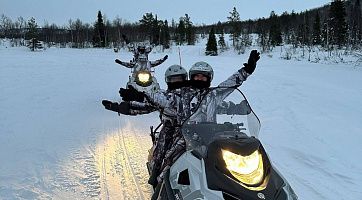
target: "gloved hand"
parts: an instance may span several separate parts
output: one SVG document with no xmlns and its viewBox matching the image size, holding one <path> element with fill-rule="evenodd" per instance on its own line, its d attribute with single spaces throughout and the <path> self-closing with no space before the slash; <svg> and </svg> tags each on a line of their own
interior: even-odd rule
<svg viewBox="0 0 362 200">
<path fill-rule="evenodd" d="M 118 107 L 118 113 L 126 115 L 129 115 L 130 113 L 130 103 L 128 102 L 121 102 Z"/>
<path fill-rule="evenodd" d="M 115 62 L 119 64 L 123 63 L 118 59 L 115 59 Z"/>
<path fill-rule="evenodd" d="M 168 59 L 168 55 L 165 55 L 163 59 L 164 60 Z"/>
<path fill-rule="evenodd" d="M 244 63 L 244 68 L 245 72 L 249 73 L 247 74 L 252 74 L 254 71 L 255 70 L 257 61 L 260 59 L 260 53 L 256 50 L 252 50 L 249 57 L 248 62 L 249 63 Z"/>
<path fill-rule="evenodd" d="M 129 115 L 130 111 L 130 106 L 129 102 L 122 102 L 119 104 L 115 102 L 112 102 L 107 100 L 103 100 L 102 103 L 105 107 L 108 111 L 109 110 L 123 114 L 128 115 Z"/>
<path fill-rule="evenodd" d="M 145 98 L 145 94 L 142 92 L 137 91 L 134 87 L 130 85 L 128 88 L 130 89 L 128 89 L 120 88 L 119 93 L 122 98 L 123 101 L 134 101 L 143 102 Z"/>
<path fill-rule="evenodd" d="M 113 102 L 106 100 L 102 100 L 102 103 L 105 108 L 106 109 L 111 110 L 111 109 Z"/>
</svg>

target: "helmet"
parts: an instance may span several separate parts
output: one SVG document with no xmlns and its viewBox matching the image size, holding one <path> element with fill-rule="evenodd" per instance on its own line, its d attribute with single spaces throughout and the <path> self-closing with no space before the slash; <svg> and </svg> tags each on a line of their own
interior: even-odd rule
<svg viewBox="0 0 362 200">
<path fill-rule="evenodd" d="M 145 53 L 146 47 L 143 45 L 138 45 L 137 50 L 138 52 L 142 54 Z"/>
<path fill-rule="evenodd" d="M 213 74 L 214 74 L 212 67 L 207 63 L 203 61 L 199 61 L 201 62 L 195 62 L 197 63 L 193 64 L 189 71 L 189 77 L 191 81 L 192 79 L 192 77 L 197 74 L 202 74 L 207 77 L 209 82 L 211 82 L 213 78 Z"/>
<path fill-rule="evenodd" d="M 187 72 L 182 66 L 178 65 L 171 65 L 170 68 L 169 66 L 165 72 L 165 81 L 166 83 L 170 83 L 172 78 L 172 77 L 179 76 L 180 76 L 184 79 L 182 80 L 187 80 Z"/>
</svg>

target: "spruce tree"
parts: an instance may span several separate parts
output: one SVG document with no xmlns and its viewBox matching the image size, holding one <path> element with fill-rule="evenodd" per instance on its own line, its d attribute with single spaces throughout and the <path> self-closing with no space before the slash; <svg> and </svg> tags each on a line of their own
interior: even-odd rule
<svg viewBox="0 0 362 200">
<path fill-rule="evenodd" d="M 240 22 L 241 24 L 240 17 L 240 16 L 235 7 L 233 7 L 233 11 L 228 13 L 230 13 L 230 15 L 231 16 L 227 17 L 229 21 L 227 22 L 231 25 L 232 29 L 231 32 L 232 36 L 233 46 L 235 47 L 238 43 L 239 38 L 241 34 L 241 27 Z"/>
<path fill-rule="evenodd" d="M 103 17 L 101 11 L 98 11 L 97 20 L 94 25 L 93 46 L 94 45 L 96 47 L 105 47 L 106 45 L 105 30 L 105 26 L 103 21 Z"/>
<path fill-rule="evenodd" d="M 224 31 L 222 30 L 220 30 L 221 33 L 219 37 L 218 44 L 220 47 L 220 49 L 222 52 L 226 50 L 227 49 L 224 37 Z"/>
<path fill-rule="evenodd" d="M 42 44 L 41 43 L 38 39 L 38 26 L 35 20 L 36 19 L 32 17 L 28 22 L 28 32 L 26 34 L 26 39 L 29 40 L 27 45 L 30 49 L 31 51 L 35 51 L 36 49 L 40 49 L 42 48 Z"/>
<path fill-rule="evenodd" d="M 166 20 L 162 23 L 160 39 L 161 41 L 161 45 L 164 47 L 162 48 L 168 49 L 170 46 L 170 33 L 168 23 L 168 21 Z"/>
<path fill-rule="evenodd" d="M 329 30 L 331 38 L 331 44 L 336 45 L 338 45 L 338 47 L 341 47 L 346 44 L 347 34 L 346 12 L 344 1 L 340 0 L 334 0 L 331 4 L 330 8 L 329 17 L 330 21 L 329 22 Z"/>
<path fill-rule="evenodd" d="M 206 48 L 206 50 L 205 54 L 207 55 L 216 56 L 217 54 L 217 44 L 215 35 L 214 30 L 214 28 L 212 27 L 209 33 L 209 36 Z"/>
<path fill-rule="evenodd" d="M 184 19 L 181 17 L 179 21 L 179 23 L 176 30 L 176 41 L 178 45 L 182 45 L 185 42 L 186 38 L 186 31 Z"/>
<path fill-rule="evenodd" d="M 192 23 L 188 14 L 185 14 L 184 20 L 185 26 L 185 31 L 186 41 L 188 45 L 192 45 L 195 44 L 195 33 L 193 25 L 193 23 Z"/>
<path fill-rule="evenodd" d="M 162 22 L 158 20 L 157 15 L 155 15 L 155 17 L 151 24 L 151 28 L 152 32 L 151 33 L 151 43 L 157 45 L 159 45 L 160 41 L 161 24 Z"/>
<path fill-rule="evenodd" d="M 355 4 L 353 5 L 351 17 L 351 41 L 354 48 L 355 48 L 359 45 L 361 45 L 362 35 L 362 16 L 361 9 L 360 0 L 356 0 Z"/>
<path fill-rule="evenodd" d="M 269 32 L 269 36 L 270 44 L 273 46 L 281 45 L 282 43 L 282 35 L 278 18 L 274 11 L 272 11 L 270 16 L 271 26 Z"/>
</svg>

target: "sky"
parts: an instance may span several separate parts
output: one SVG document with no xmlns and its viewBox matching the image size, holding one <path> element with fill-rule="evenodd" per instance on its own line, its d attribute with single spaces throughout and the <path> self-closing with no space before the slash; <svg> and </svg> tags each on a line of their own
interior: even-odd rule
<svg viewBox="0 0 362 200">
<path fill-rule="evenodd" d="M 0 15 L 4 14 L 14 20 L 21 16 L 27 19 L 34 17 L 39 25 L 43 25 L 45 21 L 59 25 L 67 25 L 70 19 L 75 20 L 79 18 L 82 22 L 92 23 L 96 21 L 98 9 L 105 15 L 107 19 L 113 20 L 118 16 L 125 22 L 136 22 L 141 19 L 145 13 L 150 12 L 157 15 L 159 19 L 171 21 L 171 19 L 175 19 L 176 21 L 186 13 L 191 17 L 191 21 L 198 25 L 205 24 L 211 24 L 226 21 L 234 6 L 240 14 L 241 20 L 254 19 L 264 17 L 268 17 L 273 10 L 279 15 L 285 11 L 291 12 L 293 10 L 297 12 L 322 6 L 331 2 L 331 0 L 310 0 L 306 1 L 298 0 L 181 0 L 177 1 L 173 0 L 112 0 L 0 0 Z"/>
</svg>

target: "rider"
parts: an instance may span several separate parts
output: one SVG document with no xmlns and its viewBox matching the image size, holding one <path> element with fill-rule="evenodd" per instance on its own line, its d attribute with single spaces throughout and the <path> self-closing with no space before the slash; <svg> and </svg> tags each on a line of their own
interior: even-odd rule
<svg viewBox="0 0 362 200">
<path fill-rule="evenodd" d="M 185 150 L 185 142 L 183 139 L 179 128 L 190 115 L 197 110 L 203 112 L 204 115 L 196 115 L 198 116 L 202 116 L 202 119 L 199 118 L 195 119 L 190 118 L 193 122 L 208 121 L 215 121 L 215 116 L 207 113 L 213 113 L 211 109 L 216 109 L 217 105 L 221 103 L 232 91 L 241 85 L 246 80 L 248 76 L 252 74 L 256 68 L 256 64 L 260 57 L 256 49 L 251 52 L 247 63 L 244 63 L 244 66 L 226 80 L 219 84 L 218 88 L 221 88 L 216 95 L 216 90 L 210 90 L 210 86 L 214 73 L 212 68 L 207 62 L 198 62 L 193 65 L 189 71 L 190 81 L 190 87 L 186 87 L 181 89 L 179 94 L 166 97 L 164 94 L 158 92 L 154 93 L 147 92 L 143 93 L 130 90 L 125 90 L 124 95 L 132 94 L 132 96 L 141 99 L 146 98 L 148 102 L 152 104 L 158 109 L 173 115 L 173 118 L 177 118 L 177 125 L 175 131 L 176 137 L 173 137 L 173 141 L 170 149 L 166 152 L 165 159 L 162 167 L 163 171 L 167 170 L 172 164 Z M 159 182 L 162 178 L 163 172 L 159 178 Z M 201 105 L 202 109 L 198 109 Z"/>
<path fill-rule="evenodd" d="M 146 114 L 155 111 L 155 107 L 148 103 L 143 102 L 144 95 L 140 98 L 134 97 L 140 94 L 132 88 L 134 90 L 125 89 L 121 88 L 119 92 L 122 97 L 123 101 L 121 103 L 113 102 L 107 100 L 103 100 L 102 103 L 106 109 L 126 115 L 133 115 Z M 167 85 L 167 91 L 161 90 L 158 92 L 169 96 L 172 94 L 179 92 L 178 90 L 183 87 L 187 87 L 189 85 L 188 80 L 188 75 L 186 70 L 182 66 L 178 65 L 171 65 L 165 72 L 165 81 Z M 133 90 L 137 93 L 132 93 Z"/>
<path fill-rule="evenodd" d="M 195 111 L 196 107 L 210 90 L 210 86 L 214 73 L 212 68 L 208 63 L 201 61 L 202 62 L 197 62 L 189 69 L 190 87 L 184 88 L 179 96 L 175 95 L 171 98 L 159 92 L 145 92 L 145 93 L 129 90 L 125 91 L 124 93 L 131 92 L 133 97 L 143 98 L 146 97 L 147 101 L 155 106 L 158 110 L 165 110 L 174 114 L 180 124 L 181 124 L 186 117 L 190 116 L 193 111 Z M 210 93 L 206 105 L 208 109 L 212 109 L 230 94 L 233 90 L 241 85 L 247 78 L 247 77 L 253 73 L 256 67 L 256 63 L 260 57 L 256 49 L 251 52 L 247 63 L 244 63 L 244 66 L 216 87 L 220 88 L 217 95 Z M 206 116 L 206 121 L 214 121 L 214 116 Z"/>
<path fill-rule="evenodd" d="M 166 55 L 161 59 L 160 59 L 153 61 L 149 61 L 148 59 L 148 55 L 151 51 L 153 49 L 149 46 L 141 45 L 139 45 L 135 51 L 134 49 L 134 59 L 129 62 L 124 62 L 118 59 L 115 60 L 115 62 L 128 68 L 132 68 L 136 71 L 143 70 L 141 69 L 150 71 L 152 67 L 155 67 L 163 63 L 168 57 L 168 55 Z"/>
<path fill-rule="evenodd" d="M 157 142 L 154 146 L 153 154 L 151 162 L 152 170 L 150 178 L 148 182 L 155 187 L 157 184 L 157 178 L 161 171 L 161 166 L 164 158 L 165 152 L 169 149 L 175 130 L 176 119 L 174 118 L 166 112 L 160 111 L 161 122 L 163 126 L 159 134 Z M 122 93 L 127 90 L 121 88 L 120 93 L 123 98 L 124 101 L 120 103 L 103 100 L 102 103 L 106 109 L 114 111 L 122 114 L 129 115 L 133 115 L 144 114 L 152 112 L 156 110 L 154 107 L 146 103 L 141 102 L 129 101 L 132 96 L 128 96 Z M 167 83 L 168 89 L 162 93 L 166 94 L 164 95 L 171 97 L 176 94 L 179 94 L 181 89 L 180 88 L 188 86 L 188 75 L 186 70 L 182 66 L 178 65 L 171 65 L 165 72 L 165 82 Z"/>
</svg>

